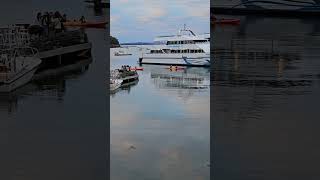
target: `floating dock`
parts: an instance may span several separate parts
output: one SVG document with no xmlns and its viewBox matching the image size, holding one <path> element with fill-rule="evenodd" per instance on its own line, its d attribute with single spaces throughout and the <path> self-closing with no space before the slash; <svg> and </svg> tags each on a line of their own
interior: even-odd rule
<svg viewBox="0 0 320 180">
<path fill-rule="evenodd" d="M 46 59 L 48 58 L 61 56 L 67 54 L 73 53 L 81 51 L 83 51 L 91 49 L 92 45 L 92 44 L 88 42 L 89 43 L 77 44 L 65 47 L 56 48 L 51 50 L 39 52 L 39 58 L 42 59 Z"/>
<path fill-rule="evenodd" d="M 91 57 L 91 52 L 92 44 L 88 41 L 86 33 L 80 30 L 73 31 L 69 31 L 45 38 L 42 37 L 37 39 L 31 40 L 30 46 L 39 50 L 39 57 L 42 61 L 38 71 L 42 71 L 43 69 L 54 68 L 64 65 L 72 64 L 76 62 L 80 59 L 87 58 Z"/>
</svg>

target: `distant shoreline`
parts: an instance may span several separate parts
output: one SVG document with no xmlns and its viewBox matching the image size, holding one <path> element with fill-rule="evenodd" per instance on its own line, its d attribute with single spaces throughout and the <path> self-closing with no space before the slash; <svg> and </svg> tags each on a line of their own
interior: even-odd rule
<svg viewBox="0 0 320 180">
<path fill-rule="evenodd" d="M 158 43 L 150 42 L 135 42 L 131 43 L 120 43 L 120 45 L 155 45 Z"/>
</svg>

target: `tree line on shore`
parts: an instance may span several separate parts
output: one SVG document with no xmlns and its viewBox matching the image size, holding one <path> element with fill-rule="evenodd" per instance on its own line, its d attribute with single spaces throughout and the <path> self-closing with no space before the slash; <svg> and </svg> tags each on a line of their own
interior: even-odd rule
<svg viewBox="0 0 320 180">
<path fill-rule="evenodd" d="M 120 43 L 119 43 L 118 39 L 112 36 L 110 36 L 111 40 L 111 47 L 120 47 Z"/>
</svg>

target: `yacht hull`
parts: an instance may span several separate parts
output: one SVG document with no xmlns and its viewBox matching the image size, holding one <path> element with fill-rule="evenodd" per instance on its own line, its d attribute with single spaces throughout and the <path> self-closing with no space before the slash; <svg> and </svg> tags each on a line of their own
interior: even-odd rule
<svg viewBox="0 0 320 180">
<path fill-rule="evenodd" d="M 139 62 L 142 64 L 151 64 L 168 65 L 172 65 L 191 66 L 210 66 L 210 55 L 208 54 L 203 53 L 199 53 L 197 54 L 160 54 L 162 55 L 156 54 L 158 55 L 151 54 L 147 54 L 142 57 L 140 57 Z"/>
</svg>

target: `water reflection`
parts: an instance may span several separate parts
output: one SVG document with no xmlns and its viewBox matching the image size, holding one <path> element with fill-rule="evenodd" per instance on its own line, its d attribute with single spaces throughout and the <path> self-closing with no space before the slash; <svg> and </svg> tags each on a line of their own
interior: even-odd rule
<svg viewBox="0 0 320 180">
<path fill-rule="evenodd" d="M 210 71 L 206 68 L 188 68 L 176 71 L 169 71 L 168 66 L 152 65 L 143 65 L 143 71 L 138 71 L 139 77 L 139 82 L 133 86 L 129 86 L 131 91 L 122 90 L 116 93 L 114 97 L 110 99 L 111 110 L 111 179 L 209 179 L 209 168 L 207 165 L 209 161 L 209 141 L 210 137 L 209 122 L 209 104 L 210 100 L 209 95 L 209 85 Z M 141 49 L 136 47 L 129 47 L 126 52 L 130 52 L 133 56 L 113 56 L 115 49 L 111 49 L 111 67 L 116 68 L 126 64 L 133 66 L 138 66 L 138 57 Z"/>
<path fill-rule="evenodd" d="M 89 40 L 92 44 L 91 52 L 93 61 L 88 69 L 83 66 L 84 71 L 66 73 L 52 72 L 45 72 L 49 75 L 42 80 L 37 79 L 25 87 L 22 87 L 21 92 L 2 97 L 0 101 L 0 126 L 1 160 L 0 164 L 1 172 L 0 179 L 31 179 L 35 180 L 50 179 L 76 179 L 80 180 L 97 179 L 108 179 L 107 166 L 106 160 L 108 159 L 106 142 L 110 139 L 106 136 L 109 113 L 107 108 L 105 79 L 109 68 L 105 69 L 109 58 L 108 29 L 85 29 Z M 92 8 L 87 8 L 83 0 L 64 0 L 48 1 L 38 0 L 18 1 L 3 0 L 0 7 L 0 26 L 15 23 L 32 23 L 38 12 L 55 11 L 66 13 L 68 18 L 77 19 L 83 15 L 89 21 L 102 21 L 108 19 L 109 9 L 104 9 L 101 17 L 95 15 Z"/>
<path fill-rule="evenodd" d="M 212 76 L 212 99 L 213 111 L 214 155 L 214 179 L 281 179 L 285 177 L 291 179 L 301 179 L 319 177 L 319 173 L 312 162 L 318 162 L 320 158 L 316 152 L 320 150 L 320 144 L 311 138 L 320 136 L 317 130 L 319 128 L 317 107 L 320 96 L 319 69 L 320 48 L 318 21 L 288 18 L 276 18 L 245 16 L 241 16 L 241 25 L 237 27 L 217 27 L 213 29 L 214 39 L 212 47 L 215 59 Z"/>
<path fill-rule="evenodd" d="M 89 65 L 92 61 L 91 57 L 91 59 L 81 60 L 76 63 L 54 69 L 49 69 L 43 70 L 39 72 L 34 75 L 33 81 L 18 89 L 12 92 L 8 93 L 0 93 L 0 112 L 8 112 L 8 114 L 14 113 L 19 110 L 19 101 L 24 98 L 29 98 L 27 96 L 40 97 L 44 100 L 48 101 L 53 100 L 58 101 L 62 101 L 66 92 L 66 81 L 69 79 L 76 79 L 83 75 L 88 69 Z"/>
</svg>

